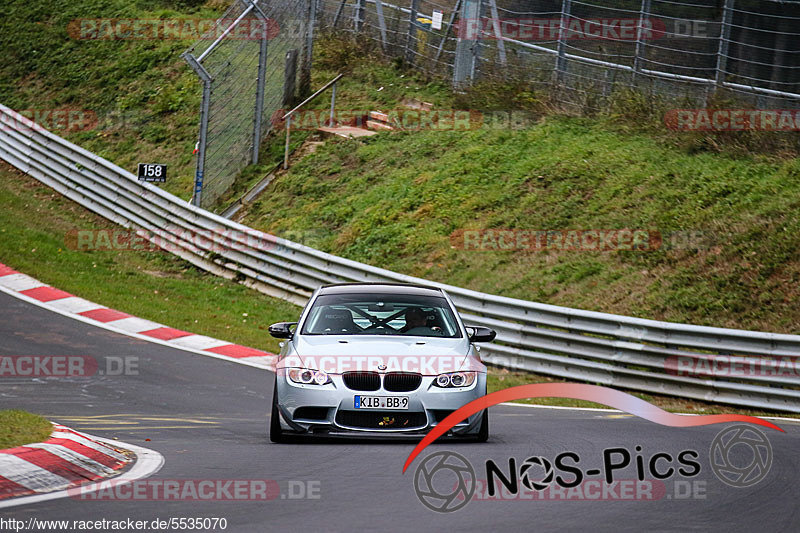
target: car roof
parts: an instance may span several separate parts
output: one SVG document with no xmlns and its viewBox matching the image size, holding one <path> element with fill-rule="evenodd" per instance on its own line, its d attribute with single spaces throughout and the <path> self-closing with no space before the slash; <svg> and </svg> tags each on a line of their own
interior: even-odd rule
<svg viewBox="0 0 800 533">
<path fill-rule="evenodd" d="M 377 282 L 363 282 L 359 283 L 343 283 L 326 285 L 320 288 L 319 295 L 336 294 L 347 294 L 374 293 L 378 292 L 383 293 L 414 295 L 439 296 L 443 297 L 443 291 L 440 289 L 423 285 L 414 284 Z"/>
</svg>

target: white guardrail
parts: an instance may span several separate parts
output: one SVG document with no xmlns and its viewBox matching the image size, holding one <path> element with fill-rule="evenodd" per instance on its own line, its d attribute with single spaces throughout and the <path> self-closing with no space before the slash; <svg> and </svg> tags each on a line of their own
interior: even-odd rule
<svg viewBox="0 0 800 533">
<path fill-rule="evenodd" d="M 482 324 L 497 330 L 497 341 L 482 348 L 482 357 L 489 363 L 603 385 L 756 408 L 800 412 L 800 377 L 796 371 L 800 358 L 800 336 L 678 324 L 560 307 L 487 294 L 416 278 L 342 258 L 251 229 L 191 205 L 149 183 L 139 182 L 133 174 L 41 128 L 7 107 L 0 105 L 0 158 L 85 207 L 125 227 L 143 229 L 163 248 L 214 274 L 239 281 L 262 292 L 303 305 L 312 291 L 323 284 L 347 281 L 383 281 L 421 283 L 447 289 L 468 324 Z"/>
</svg>

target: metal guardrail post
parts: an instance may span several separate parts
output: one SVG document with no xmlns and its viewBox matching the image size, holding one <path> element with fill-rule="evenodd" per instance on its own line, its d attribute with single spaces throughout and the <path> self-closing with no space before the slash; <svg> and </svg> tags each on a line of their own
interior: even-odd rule
<svg viewBox="0 0 800 533">
<path fill-rule="evenodd" d="M 288 169 L 289 147 L 290 143 L 290 139 L 291 115 L 286 118 L 285 145 L 284 158 L 283 168 L 284 170 Z"/>
<path fill-rule="evenodd" d="M 635 84 L 636 77 L 641 71 L 641 61 L 644 56 L 644 44 L 643 40 L 644 30 L 643 26 L 646 20 L 648 20 L 648 24 L 651 26 L 648 19 L 650 10 L 650 4 L 651 0 L 642 0 L 638 22 L 637 31 L 637 37 L 634 56 L 632 78 Z"/>
<path fill-rule="evenodd" d="M 202 80 L 203 86 L 200 119 L 200 128 L 198 144 L 197 161 L 192 203 L 196 206 L 201 206 L 205 165 L 205 160 L 208 129 L 209 113 L 212 85 L 212 77 L 192 54 L 187 52 L 181 55 Z"/>
<path fill-rule="evenodd" d="M 735 0 L 725 0 L 722 13 L 719 42 L 715 72 L 715 84 L 718 88 L 724 80 L 724 72 L 726 68 L 729 46 L 729 42 L 733 11 L 734 4 Z"/>
<path fill-rule="evenodd" d="M 357 0 L 356 6 L 353 12 L 353 19 L 355 32 L 358 33 L 361 31 L 364 20 L 365 4 L 365 0 Z"/>
<path fill-rule="evenodd" d="M 478 57 L 480 40 L 480 28 L 481 0 L 463 0 L 462 5 L 454 63 L 453 78 L 453 86 L 458 90 L 462 89 L 473 81 L 475 74 L 476 62 Z"/>
<path fill-rule="evenodd" d="M 571 0 L 562 0 L 562 9 L 560 21 L 559 37 L 557 47 L 557 57 L 555 65 L 555 78 L 558 84 L 563 81 L 563 75 L 566 71 L 567 66 L 566 49 L 566 34 L 569 24 L 569 19 L 571 12 Z"/>
<path fill-rule="evenodd" d="M 336 28 L 337 25 L 347 0 L 342 0 L 338 7 L 333 20 L 332 25 L 333 28 Z"/>
<path fill-rule="evenodd" d="M 419 0 L 411 0 L 408 23 L 408 30 L 406 40 L 405 61 L 412 65 L 415 63 L 414 58 L 414 43 L 416 40 L 414 33 L 417 27 L 417 24 L 416 20 L 418 13 Z"/>
<path fill-rule="evenodd" d="M 194 205 L 200 207 L 202 204 L 202 198 L 206 152 L 207 148 L 208 126 L 209 119 L 212 84 L 211 80 L 204 80 L 203 85 L 201 113 L 198 152 L 193 200 Z"/>
<path fill-rule="evenodd" d="M 493 25 L 493 30 L 496 40 L 496 44 L 498 48 L 499 57 L 501 65 L 504 67 L 506 66 L 506 56 L 505 43 L 502 37 L 500 22 L 496 0 L 489 0 L 490 7 Z"/>
<path fill-rule="evenodd" d="M 318 0 L 307 0 L 308 6 L 306 17 L 306 23 L 304 39 L 302 49 L 302 59 L 300 63 L 300 73 L 298 87 L 298 93 L 300 97 L 304 97 L 310 93 L 311 81 L 311 71 L 313 55 L 313 51 L 314 29 L 316 24 L 317 12 L 317 4 Z"/>
<path fill-rule="evenodd" d="M 383 51 L 387 53 L 387 45 L 388 47 L 387 38 L 387 31 L 386 24 L 383 11 L 383 0 L 375 0 L 376 12 L 378 20 L 379 27 L 381 38 L 381 46 Z"/>
<path fill-rule="evenodd" d="M 262 17 L 261 22 L 264 26 L 260 41 L 258 74 L 256 93 L 254 116 L 253 148 L 252 165 L 258 165 L 261 136 L 266 73 L 268 45 L 267 41 L 268 23 L 266 17 Z"/>
<path fill-rule="evenodd" d="M 284 80 L 282 104 L 287 107 L 291 106 L 295 103 L 296 89 L 296 80 L 297 60 L 298 52 L 295 48 L 287 51 L 285 56 L 284 71 Z"/>
<path fill-rule="evenodd" d="M 334 128 L 334 118 L 335 106 L 336 92 L 336 88 L 337 84 L 333 82 L 332 89 L 331 102 L 330 109 L 329 126 Z"/>
</svg>

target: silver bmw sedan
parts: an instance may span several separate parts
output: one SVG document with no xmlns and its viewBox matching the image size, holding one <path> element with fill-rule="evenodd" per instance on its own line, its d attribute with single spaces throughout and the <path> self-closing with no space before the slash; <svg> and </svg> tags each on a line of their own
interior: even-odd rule
<svg viewBox="0 0 800 533">
<path fill-rule="evenodd" d="M 443 290 L 419 285 L 379 283 L 351 283 L 324 286 L 313 294 L 297 322 L 280 322 L 269 327 L 270 334 L 284 340 L 277 364 L 269 435 L 273 442 L 282 442 L 299 435 L 382 437 L 411 436 L 424 433 L 458 408 L 486 394 L 486 368 L 479 358 L 475 343 L 493 341 L 496 332 L 484 327 L 465 327 L 451 300 Z M 447 436 L 485 442 L 489 435 L 488 411 L 482 411 L 468 418 L 449 431 Z"/>
</svg>

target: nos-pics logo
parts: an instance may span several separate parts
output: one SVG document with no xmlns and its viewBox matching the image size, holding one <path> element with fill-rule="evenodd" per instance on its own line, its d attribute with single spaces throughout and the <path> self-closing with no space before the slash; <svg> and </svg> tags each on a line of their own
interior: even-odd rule
<svg viewBox="0 0 800 533">
<path fill-rule="evenodd" d="M 771 445 L 765 434 L 750 425 L 738 424 L 724 429 L 715 436 L 709 450 L 709 462 L 716 477 L 725 484 L 738 488 L 750 487 L 762 481 L 770 470 L 773 460 L 773 453 Z M 479 482 L 472 464 L 463 456 L 451 451 L 440 451 L 429 455 L 417 466 L 414 477 L 414 487 L 418 498 L 423 505 L 436 512 L 449 513 L 465 507 L 474 497 Z M 544 457 L 534 457 L 522 463 L 518 478 L 527 489 L 537 491 L 545 490 L 554 481 L 554 471 L 552 463 Z M 544 473 L 540 480 L 531 475 L 531 469 Z M 700 464 L 691 461 L 697 468 L 693 475 L 699 474 Z M 669 454 L 656 454 L 662 457 Z M 487 461 L 487 467 L 493 461 Z"/>
</svg>

